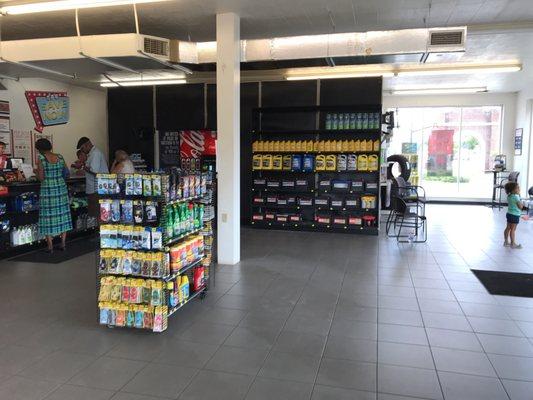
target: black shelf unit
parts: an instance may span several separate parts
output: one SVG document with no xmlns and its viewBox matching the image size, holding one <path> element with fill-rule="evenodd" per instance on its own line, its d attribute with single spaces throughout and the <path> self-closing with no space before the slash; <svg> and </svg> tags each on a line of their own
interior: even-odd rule
<svg viewBox="0 0 533 400">
<path fill-rule="evenodd" d="M 36 180 L 23 182 L 13 182 L 4 184 L 8 189 L 8 194 L 0 196 L 0 203 L 6 203 L 6 212 L 0 215 L 0 220 L 9 220 L 10 224 L 9 231 L 0 233 L 0 259 L 4 259 L 9 258 L 45 247 L 45 242 L 44 238 L 40 238 L 31 242 L 14 246 L 11 242 L 10 231 L 19 227 L 29 225 L 37 225 L 39 217 L 39 208 L 22 211 L 16 210 L 13 203 L 16 197 L 24 193 L 32 192 L 39 196 L 41 182 Z M 73 230 L 68 231 L 67 242 L 80 238 L 94 235 L 96 228 L 96 224 L 85 225 L 78 229 L 76 227 L 78 218 L 85 216 L 86 220 L 87 208 L 86 206 L 79 207 L 71 207 Z M 67 188 L 69 192 L 69 197 L 85 198 L 85 177 L 73 177 L 66 180 Z"/>
<path fill-rule="evenodd" d="M 370 170 L 334 170 L 304 171 L 276 169 L 253 169 L 251 164 L 252 176 L 250 192 L 251 226 L 258 228 L 329 232 L 337 232 L 372 235 L 379 234 L 379 197 L 377 188 L 379 188 L 381 145 L 378 149 L 373 146 L 370 150 L 336 151 L 294 151 L 287 149 L 283 151 L 270 151 L 263 149 L 253 152 L 254 155 L 317 155 L 373 155 L 378 157 L 377 167 Z M 363 140 L 381 143 L 381 118 L 382 108 L 381 104 L 365 105 L 266 107 L 253 109 L 252 114 L 253 127 L 252 134 L 252 146 L 254 141 L 342 141 Z M 355 114 L 379 115 L 379 126 L 372 129 L 325 129 L 327 114 Z M 359 207 L 335 207 L 315 205 L 314 200 L 321 197 L 328 197 L 330 201 L 356 197 Z M 293 180 L 307 180 L 307 187 L 298 188 L 273 187 L 268 187 L 268 181 L 280 181 L 284 179 Z M 329 179 L 350 182 L 350 189 L 341 191 L 321 188 L 318 182 Z M 285 205 L 267 204 L 265 200 L 269 196 L 277 195 L 283 198 L 289 196 L 296 197 L 296 204 Z M 294 214 L 300 215 L 301 221 L 258 220 L 268 214 L 271 219 L 273 215 L 282 214 L 281 219 Z M 309 122 L 304 130 L 293 126 L 293 121 L 312 120 L 316 129 L 309 129 Z M 373 196 L 375 204 L 373 207 L 362 207 L 360 198 L 365 196 Z M 313 200 L 313 205 L 299 205 L 297 200 L 302 197 Z M 327 224 L 319 223 L 317 218 L 324 215 L 330 217 L 331 223 Z M 356 190 L 351 189 L 351 181 L 363 182 L 363 187 Z M 264 196 L 265 203 L 259 204 L 253 200 L 259 196 Z M 266 180 L 266 185 L 255 185 L 256 178 Z M 335 218 L 339 219 L 346 218 L 346 224 L 334 224 Z M 370 226 L 365 226 L 364 215 L 372 221 Z M 374 184 L 372 189 L 365 188 L 367 183 Z M 361 225 L 349 223 L 361 220 Z M 291 114 L 299 117 L 292 120 Z"/>
</svg>

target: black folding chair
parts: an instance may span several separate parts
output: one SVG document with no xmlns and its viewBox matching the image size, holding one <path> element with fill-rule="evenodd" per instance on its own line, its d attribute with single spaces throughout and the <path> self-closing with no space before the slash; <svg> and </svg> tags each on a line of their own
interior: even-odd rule
<svg viewBox="0 0 533 400">
<path fill-rule="evenodd" d="M 401 243 L 423 243 L 427 241 L 427 219 L 423 212 L 424 207 L 422 203 L 407 203 L 402 197 L 394 197 L 392 200 L 393 207 L 386 224 L 386 233 L 388 237 L 396 237 L 397 241 Z M 414 229 L 414 234 L 402 235 L 402 228 Z M 391 227 L 393 232 L 391 235 Z M 422 237 L 420 237 L 420 233 L 422 233 Z"/>
</svg>

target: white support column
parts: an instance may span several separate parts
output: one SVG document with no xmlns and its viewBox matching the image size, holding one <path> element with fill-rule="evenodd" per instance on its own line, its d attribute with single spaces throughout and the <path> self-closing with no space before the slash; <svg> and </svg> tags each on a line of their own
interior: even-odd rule
<svg viewBox="0 0 533 400">
<path fill-rule="evenodd" d="M 240 20 L 239 16 L 233 13 L 217 14 L 216 20 L 217 52 L 217 128 L 218 134 L 217 147 L 218 195 L 218 240 L 218 263 L 233 265 L 240 261 Z"/>
</svg>

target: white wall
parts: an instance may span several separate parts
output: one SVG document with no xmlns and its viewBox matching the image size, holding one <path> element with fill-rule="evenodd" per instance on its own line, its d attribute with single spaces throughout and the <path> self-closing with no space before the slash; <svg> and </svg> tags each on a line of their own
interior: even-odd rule
<svg viewBox="0 0 533 400">
<path fill-rule="evenodd" d="M 383 96 L 383 108 L 410 107 L 419 107 L 430 106 L 434 107 L 441 106 L 478 106 L 499 105 L 503 106 L 502 149 L 502 154 L 507 155 L 508 170 L 513 168 L 514 148 L 514 134 L 516 121 L 517 103 L 517 93 L 478 93 L 474 94 L 446 95 L 424 95 L 416 96 L 412 95 L 400 96 Z M 522 174 L 526 174 L 525 169 Z"/>
<path fill-rule="evenodd" d="M 525 196 L 529 187 L 533 186 L 533 163 L 530 161 L 532 153 L 531 144 L 532 127 L 533 107 L 533 89 L 530 89 L 519 92 L 517 98 L 517 108 L 515 126 L 523 129 L 523 147 L 521 156 L 515 156 L 515 167 L 522 172 L 520 178 L 520 182 L 523 196 Z"/>
<path fill-rule="evenodd" d="M 0 91 L 0 100 L 9 101 L 11 110 L 11 130 L 33 130 L 35 124 L 24 93 L 28 91 L 40 90 L 47 91 L 66 91 L 70 99 L 70 118 L 68 124 L 46 127 L 43 132 L 53 134 L 54 151 L 63 155 L 68 164 L 76 159 L 76 145 L 79 138 L 85 136 L 90 137 L 94 144 L 107 154 L 108 150 L 107 115 L 107 99 L 106 92 L 84 88 L 50 80 L 42 79 L 23 79 L 19 81 L 2 80 L 2 84 L 9 90 Z"/>
</svg>

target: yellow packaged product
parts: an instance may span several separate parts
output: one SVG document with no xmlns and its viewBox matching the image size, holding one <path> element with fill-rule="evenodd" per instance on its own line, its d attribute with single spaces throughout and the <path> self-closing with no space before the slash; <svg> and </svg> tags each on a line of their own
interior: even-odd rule
<svg viewBox="0 0 533 400">
<path fill-rule="evenodd" d="M 333 151 L 331 149 L 331 140 L 330 142 L 329 140 L 325 142 L 324 147 L 324 152 L 329 152 Z"/>
<path fill-rule="evenodd" d="M 272 170 L 273 166 L 273 157 L 271 154 L 267 154 L 262 156 L 262 169 L 265 170 Z"/>
<path fill-rule="evenodd" d="M 362 151 L 361 148 L 361 141 L 359 140 L 355 140 L 354 143 L 354 147 L 353 151 L 355 152 L 359 152 Z"/>
<path fill-rule="evenodd" d="M 313 152 L 319 152 L 319 143 L 321 142 L 317 141 L 314 141 L 313 144 Z"/>
<path fill-rule="evenodd" d="M 295 150 L 297 152 L 301 152 L 306 150 L 302 148 L 302 141 L 296 141 Z"/>
<path fill-rule="evenodd" d="M 285 149 L 286 145 L 285 147 L 285 141 L 280 141 L 279 144 L 279 150 L 280 152 L 284 152 L 286 151 Z"/>
<path fill-rule="evenodd" d="M 282 169 L 286 171 L 290 171 L 292 168 L 292 156 L 290 155 L 284 155 L 283 158 L 283 163 L 282 161 L 283 166 Z"/>
<path fill-rule="evenodd" d="M 315 159 L 315 170 L 318 171 L 325 171 L 326 169 L 326 156 L 323 154 L 318 154 Z"/>
<path fill-rule="evenodd" d="M 379 168 L 379 159 L 378 155 L 374 154 L 368 156 L 368 171 L 377 171 Z"/>
<path fill-rule="evenodd" d="M 349 144 L 348 140 L 344 140 L 343 142 L 342 140 L 342 147 L 341 151 L 344 152 L 348 152 L 349 150 Z"/>
<path fill-rule="evenodd" d="M 328 155 L 327 155 L 325 160 L 326 166 L 326 170 L 329 171 L 336 171 L 337 167 L 337 159 L 336 155 L 332 154 Z"/>
<path fill-rule="evenodd" d="M 273 165 L 272 169 L 275 170 L 282 170 L 283 158 L 283 156 L 279 154 L 273 156 Z"/>
<path fill-rule="evenodd" d="M 269 152 L 273 152 L 274 150 L 274 141 L 269 141 L 267 142 L 268 144 L 267 149 Z"/>
<path fill-rule="evenodd" d="M 337 140 L 335 144 L 336 144 L 335 149 L 336 152 L 342 152 L 342 142 L 341 140 Z"/>
<path fill-rule="evenodd" d="M 373 146 L 374 142 L 373 141 L 369 139 L 368 141 L 367 139 L 367 143 L 366 145 L 367 151 L 371 152 L 372 150 L 373 152 Z"/>
<path fill-rule="evenodd" d="M 264 142 L 262 140 L 257 142 L 257 152 L 263 152 L 264 150 Z"/>
<path fill-rule="evenodd" d="M 377 152 L 380 151 L 380 140 L 375 140 L 373 146 L 373 151 Z"/>
<path fill-rule="evenodd" d="M 253 170 L 261 170 L 262 168 L 262 157 L 264 157 L 260 154 L 257 154 L 253 155 Z"/>
<path fill-rule="evenodd" d="M 323 141 L 319 141 L 317 146 L 318 152 L 324 152 L 325 150 L 325 142 Z"/>
<path fill-rule="evenodd" d="M 280 150 L 280 142 L 278 141 L 274 141 L 273 147 L 273 151 L 275 152 L 279 152 Z"/>
<path fill-rule="evenodd" d="M 363 154 L 358 156 L 358 171 L 367 171 L 368 169 L 368 156 L 365 154 Z"/>
<path fill-rule="evenodd" d="M 257 152 L 258 145 L 258 141 L 254 141 L 252 144 L 252 150 L 253 152 Z"/>
<path fill-rule="evenodd" d="M 358 150 L 362 152 L 367 151 L 366 144 L 367 144 L 366 140 L 361 140 L 359 141 L 360 145 L 360 150 Z"/>
<path fill-rule="evenodd" d="M 312 140 L 308 140 L 310 141 L 307 141 L 306 150 L 308 152 L 313 152 L 314 148 L 314 142 Z"/>
<path fill-rule="evenodd" d="M 349 140 L 348 143 L 348 147 L 347 151 L 349 152 L 353 152 L 357 151 L 355 149 L 355 140 Z"/>
</svg>

